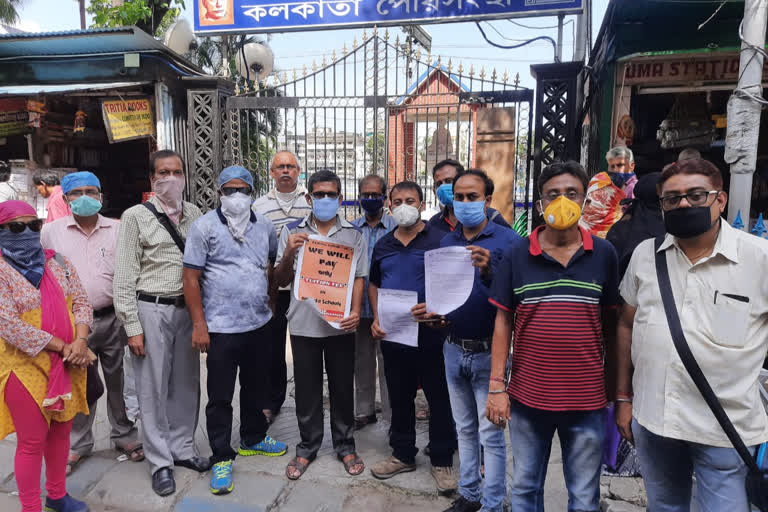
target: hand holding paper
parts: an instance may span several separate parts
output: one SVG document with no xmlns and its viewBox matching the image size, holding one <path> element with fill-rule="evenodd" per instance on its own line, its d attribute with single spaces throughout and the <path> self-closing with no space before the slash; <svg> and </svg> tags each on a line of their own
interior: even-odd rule
<svg viewBox="0 0 768 512">
<path fill-rule="evenodd" d="M 463 305 L 470 296 L 474 282 L 475 271 L 472 262 L 472 252 L 463 247 L 453 246 L 425 252 L 425 271 L 426 299 L 427 311 L 441 315 L 448 314 Z"/>
<path fill-rule="evenodd" d="M 415 347 L 418 346 L 418 324 L 414 321 L 411 310 L 416 304 L 418 300 L 417 292 L 401 290 L 378 289 L 378 314 L 379 328 L 383 331 L 385 340 Z"/>
</svg>

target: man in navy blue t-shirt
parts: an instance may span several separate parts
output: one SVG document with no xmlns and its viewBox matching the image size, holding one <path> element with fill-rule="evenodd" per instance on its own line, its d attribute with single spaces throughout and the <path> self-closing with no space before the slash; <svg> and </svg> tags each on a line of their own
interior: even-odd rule
<svg viewBox="0 0 768 512">
<path fill-rule="evenodd" d="M 374 318 L 372 333 L 375 338 L 383 338 L 381 345 L 392 413 L 390 444 L 393 450 L 392 456 L 374 465 L 370 471 L 376 478 L 385 479 L 401 473 L 415 470 L 416 441 L 415 422 L 415 400 L 418 384 L 422 386 L 430 408 L 430 455 L 433 476 L 436 480 L 438 491 L 444 493 L 455 491 L 457 483 L 452 471 L 455 435 L 443 363 L 442 346 L 445 336 L 445 330 L 419 324 L 418 347 L 387 341 L 386 334 L 380 327 L 378 316 L 378 288 L 417 292 L 419 304 L 425 301 L 425 285 L 424 252 L 439 248 L 443 233 L 429 227 L 420 218 L 420 211 L 423 207 L 423 190 L 415 182 L 402 182 L 395 185 L 390 192 L 391 209 L 398 227 L 380 239 L 373 251 L 370 270 L 369 298 Z"/>
<path fill-rule="evenodd" d="M 489 302 L 491 282 L 497 271 L 505 249 L 520 238 L 514 231 L 488 220 L 487 210 L 492 198 L 493 182 L 482 170 L 468 170 L 459 173 L 453 183 L 453 210 L 459 222 L 455 229 L 442 239 L 440 247 L 465 247 L 471 251 L 473 264 L 476 268 L 473 286 L 470 296 L 464 304 L 446 316 L 449 333 L 444 348 L 445 368 L 454 420 L 456 424 L 460 462 L 459 497 L 446 512 L 501 511 L 506 497 L 506 447 L 504 431 L 484 417 L 491 372 L 491 345 L 496 308 Z M 481 443 L 484 448 L 485 483 L 481 477 Z"/>
</svg>

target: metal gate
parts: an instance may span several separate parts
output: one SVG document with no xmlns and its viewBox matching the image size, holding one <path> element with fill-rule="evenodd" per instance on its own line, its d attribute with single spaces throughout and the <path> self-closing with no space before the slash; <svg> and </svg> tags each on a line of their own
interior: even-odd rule
<svg viewBox="0 0 768 512">
<path fill-rule="evenodd" d="M 308 70 L 278 73 L 277 79 L 256 90 L 242 91 L 226 100 L 226 127 L 224 164 L 240 164 L 253 172 L 257 180 L 257 194 L 264 194 L 270 188 L 269 165 L 275 151 L 290 150 L 299 157 L 304 182 L 315 171 L 326 169 L 335 172 L 341 179 L 346 213 L 349 218 L 359 215 L 356 198 L 358 180 L 368 174 L 379 174 L 391 185 L 405 179 L 416 181 L 425 189 L 428 205 L 435 206 L 431 168 L 440 160 L 452 158 L 469 167 L 484 167 L 495 180 L 494 204 L 503 204 L 506 217 L 516 217 L 529 206 L 532 90 L 519 87 L 517 78 L 511 83 L 506 72 L 500 77 L 495 70 L 489 73 L 429 55 L 396 36 L 393 41 L 388 31 L 382 33 L 374 29 L 370 37 L 363 31 L 363 40 L 332 54 Z"/>
</svg>

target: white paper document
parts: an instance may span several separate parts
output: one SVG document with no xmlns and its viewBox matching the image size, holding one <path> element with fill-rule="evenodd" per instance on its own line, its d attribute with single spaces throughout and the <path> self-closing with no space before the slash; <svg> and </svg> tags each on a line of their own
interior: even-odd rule
<svg viewBox="0 0 768 512">
<path fill-rule="evenodd" d="M 465 303 L 470 296 L 474 282 L 475 271 L 471 259 L 471 252 L 464 247 L 454 246 L 429 251 L 425 252 L 425 293 L 427 312 L 443 315 L 450 313 Z"/>
<path fill-rule="evenodd" d="M 415 347 L 418 347 L 418 324 L 414 319 L 410 310 L 419 302 L 417 292 L 411 291 L 388 289 L 378 289 L 378 312 L 379 326 L 386 334 L 384 340 Z"/>
</svg>

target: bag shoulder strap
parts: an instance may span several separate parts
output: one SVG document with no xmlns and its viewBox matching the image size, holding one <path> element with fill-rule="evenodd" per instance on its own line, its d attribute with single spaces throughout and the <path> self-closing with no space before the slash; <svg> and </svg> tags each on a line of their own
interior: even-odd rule
<svg viewBox="0 0 768 512">
<path fill-rule="evenodd" d="M 70 279 L 70 273 L 69 269 L 66 264 L 64 258 L 60 253 L 56 252 L 53 257 L 56 262 L 59 266 L 61 266 L 65 273 L 65 276 L 68 282 Z"/>
<path fill-rule="evenodd" d="M 172 225 L 168 216 L 164 213 L 159 212 L 155 206 L 148 201 L 141 203 L 157 218 L 160 223 L 168 232 L 183 255 L 185 251 L 185 243 L 182 239 L 177 229 Z"/>
<path fill-rule="evenodd" d="M 669 328 L 677 353 L 690 376 L 720 425 L 735 448 L 749 469 L 754 472 L 760 472 L 753 456 L 744 443 L 708 382 L 689 347 L 683 331 L 677 311 L 671 285 L 666 255 L 666 251 L 658 251 L 664 238 L 657 238 L 655 244 L 655 260 L 657 277 L 661 296 Z"/>
</svg>

